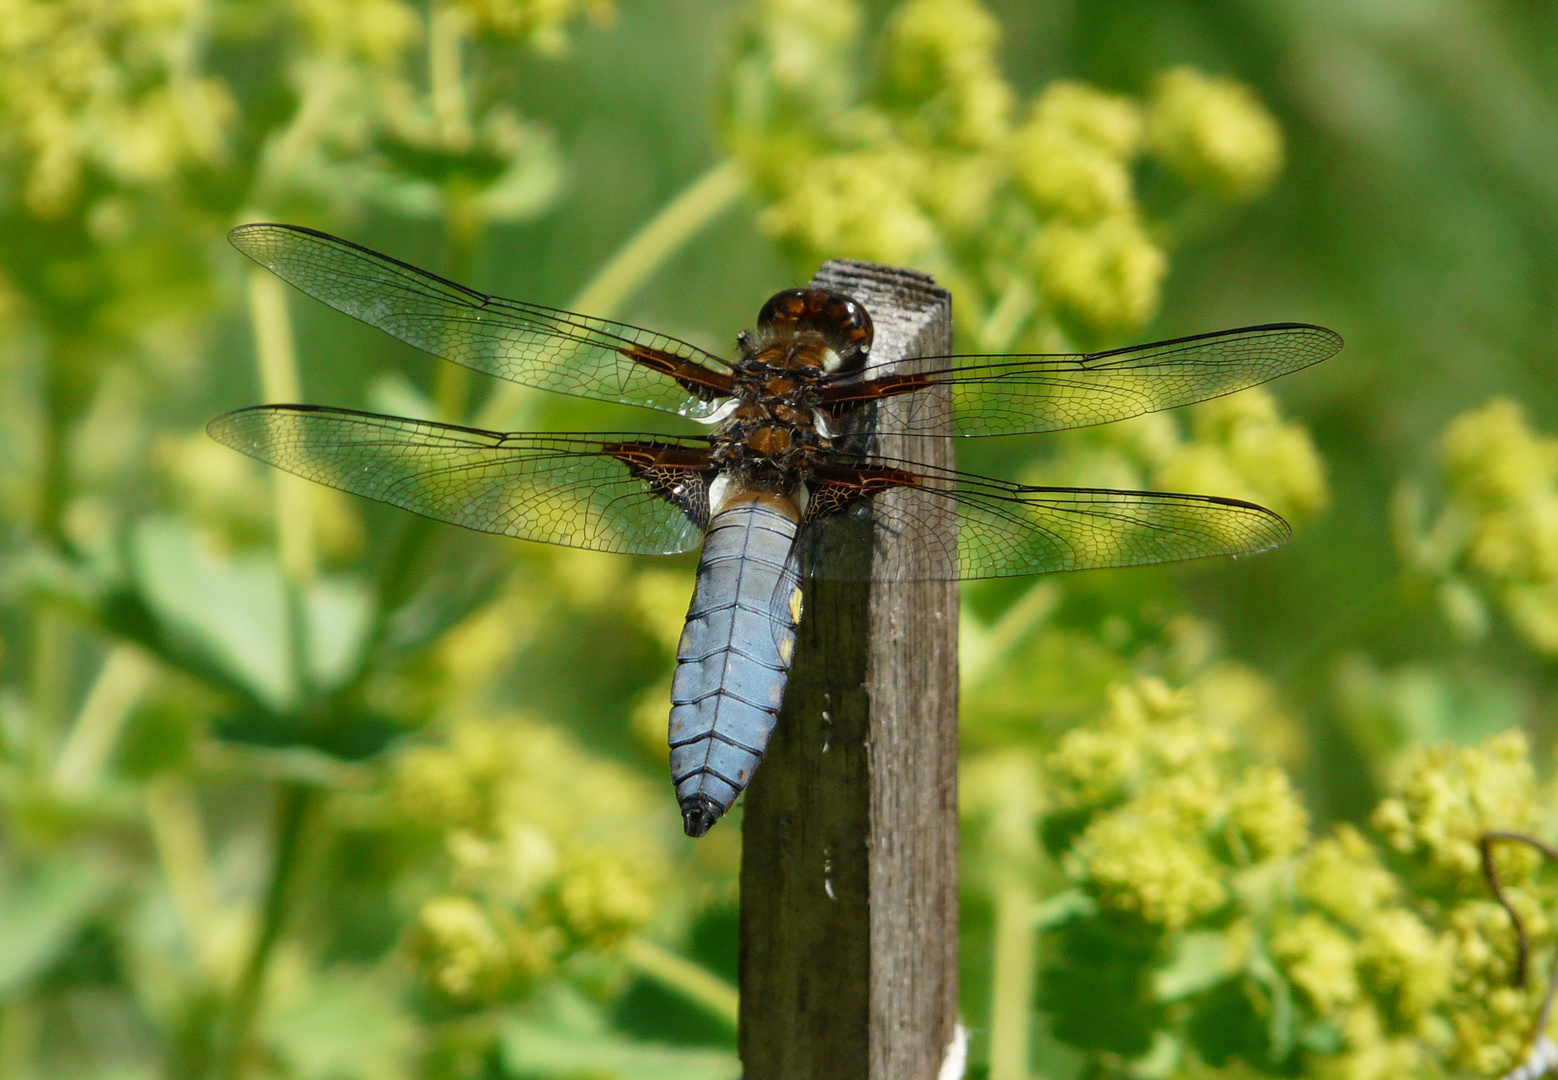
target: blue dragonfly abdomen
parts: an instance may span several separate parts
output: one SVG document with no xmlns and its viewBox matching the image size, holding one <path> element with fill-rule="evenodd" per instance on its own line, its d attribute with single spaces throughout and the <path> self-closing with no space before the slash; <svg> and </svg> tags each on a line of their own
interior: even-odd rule
<svg viewBox="0 0 1558 1080">
<path fill-rule="evenodd" d="M 679 644 L 669 724 L 671 773 L 688 836 L 700 836 L 733 805 L 755 771 L 774 729 L 794 651 L 801 595 L 793 556 L 800 514 L 793 500 L 767 492 L 749 492 L 732 497 L 713 516 L 704 545 L 686 625 Z"/>
</svg>

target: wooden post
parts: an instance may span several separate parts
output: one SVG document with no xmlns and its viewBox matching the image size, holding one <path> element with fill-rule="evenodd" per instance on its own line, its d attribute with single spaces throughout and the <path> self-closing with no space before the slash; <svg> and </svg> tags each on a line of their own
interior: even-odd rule
<svg viewBox="0 0 1558 1080">
<path fill-rule="evenodd" d="M 957 1030 L 957 583 L 951 580 L 869 585 L 809 582 L 794 666 L 777 729 L 745 798 L 741 878 L 739 1044 L 747 1080 L 937 1080 Z M 951 352 L 951 297 L 926 274 L 865 263 L 831 260 L 812 282 L 864 302 L 875 324 L 872 367 Z M 894 439 L 894 416 L 908 403 L 891 398 L 877 411 L 878 452 L 951 469 L 951 439 Z M 880 497 L 923 500 L 929 523 L 955 550 L 955 518 L 948 507 L 905 488 Z M 909 556 L 888 537 L 880 537 L 874 558 L 888 568 Z M 939 404 L 950 431 L 950 403 L 944 395 Z"/>
</svg>

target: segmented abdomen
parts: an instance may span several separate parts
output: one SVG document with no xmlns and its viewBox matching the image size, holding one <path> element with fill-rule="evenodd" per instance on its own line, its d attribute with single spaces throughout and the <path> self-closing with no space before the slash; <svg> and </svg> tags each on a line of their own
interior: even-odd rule
<svg viewBox="0 0 1558 1080">
<path fill-rule="evenodd" d="M 721 510 L 711 522 L 701 557 L 694 594 L 678 650 L 678 664 L 672 688 L 669 729 L 671 771 L 688 836 L 700 836 L 726 812 L 749 781 L 767 745 L 777 717 L 794 648 L 801 603 L 794 573 L 787 565 L 798 526 L 789 500 L 763 495 L 741 499 Z"/>
</svg>

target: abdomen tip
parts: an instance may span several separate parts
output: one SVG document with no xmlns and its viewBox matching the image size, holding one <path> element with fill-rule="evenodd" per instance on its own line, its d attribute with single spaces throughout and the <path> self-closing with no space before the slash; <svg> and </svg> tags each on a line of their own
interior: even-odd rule
<svg viewBox="0 0 1558 1080">
<path fill-rule="evenodd" d="M 706 800 L 694 797 L 682 806 L 685 835 L 696 838 L 704 836 L 721 814 Z"/>
</svg>

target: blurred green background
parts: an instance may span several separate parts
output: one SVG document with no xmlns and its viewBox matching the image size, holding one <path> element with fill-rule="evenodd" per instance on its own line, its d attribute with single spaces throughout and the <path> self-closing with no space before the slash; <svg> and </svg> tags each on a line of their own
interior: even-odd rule
<svg viewBox="0 0 1558 1080">
<path fill-rule="evenodd" d="M 272 474 L 205 438 L 205 420 L 242 404 L 295 400 L 541 431 L 645 426 L 627 411 L 486 384 L 291 293 L 224 243 L 238 222 L 274 219 L 323 228 L 488 291 L 636 322 L 724 352 L 767 296 L 837 256 L 919 265 L 953 290 L 960 352 L 1072 351 L 1269 321 L 1321 322 L 1348 338 L 1341 356 L 1265 389 L 1097 430 L 960 445 L 964 466 L 1010 478 L 1197 491 L 1260 500 L 1295 523 L 1288 547 L 1250 560 L 967 585 L 963 607 L 963 1007 L 971 1077 L 1499 1076 L 1528 1052 L 1543 985 L 1516 986 L 1516 935 L 1483 880 L 1476 839 L 1487 828 L 1558 836 L 1550 768 L 1558 699 L 1558 219 L 1558 4 L 1536 3 L 917 0 L 0 0 L 0 1078 L 733 1078 L 739 809 L 698 843 L 682 838 L 664 767 L 668 681 L 694 564 L 573 552 L 470 534 Z M 1553 882 L 1528 849 L 1504 847 L 1497 863 L 1542 970 L 1554 952 Z"/>
</svg>

